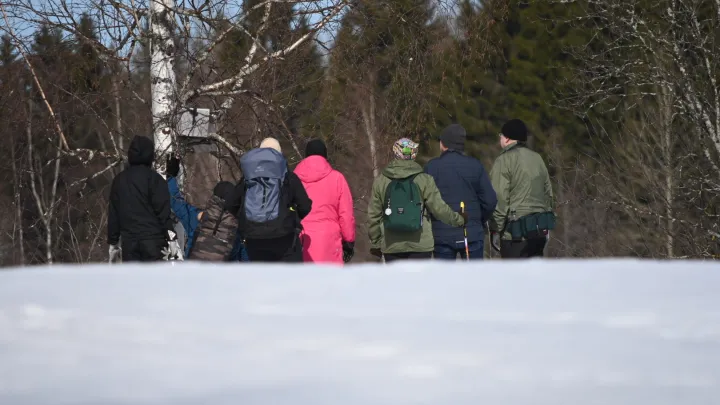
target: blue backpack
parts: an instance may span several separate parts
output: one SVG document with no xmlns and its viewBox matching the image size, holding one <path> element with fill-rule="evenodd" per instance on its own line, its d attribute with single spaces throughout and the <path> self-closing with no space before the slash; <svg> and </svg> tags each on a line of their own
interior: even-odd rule
<svg viewBox="0 0 720 405">
<path fill-rule="evenodd" d="M 252 239 L 262 239 L 278 237 L 288 219 L 290 211 L 287 199 L 288 171 L 287 162 L 282 154 L 271 148 L 259 148 L 248 151 L 240 160 L 240 164 L 244 180 L 244 196 L 238 217 L 240 221 L 240 228 L 245 238 Z"/>
</svg>

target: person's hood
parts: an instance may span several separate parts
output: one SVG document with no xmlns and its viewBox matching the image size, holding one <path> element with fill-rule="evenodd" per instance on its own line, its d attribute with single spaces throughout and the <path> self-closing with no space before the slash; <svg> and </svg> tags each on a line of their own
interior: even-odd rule
<svg viewBox="0 0 720 405">
<path fill-rule="evenodd" d="M 128 152 L 128 161 L 130 165 L 144 165 L 151 166 L 154 159 L 154 144 L 152 139 L 142 136 L 135 136 L 132 140 Z"/>
<path fill-rule="evenodd" d="M 423 172 L 423 168 L 414 160 L 401 160 L 397 159 L 390 162 L 390 163 L 382 172 L 383 175 L 391 179 L 402 179 Z"/>
<path fill-rule="evenodd" d="M 304 159 L 295 167 L 294 172 L 300 179 L 304 183 L 312 183 L 320 181 L 329 175 L 333 170 L 330 164 L 324 157 L 317 155 L 312 155 Z"/>
<path fill-rule="evenodd" d="M 226 181 L 221 181 L 214 187 L 213 191 L 213 195 L 219 197 L 220 199 L 227 200 L 230 195 L 233 191 L 235 187 L 232 182 Z"/>
</svg>

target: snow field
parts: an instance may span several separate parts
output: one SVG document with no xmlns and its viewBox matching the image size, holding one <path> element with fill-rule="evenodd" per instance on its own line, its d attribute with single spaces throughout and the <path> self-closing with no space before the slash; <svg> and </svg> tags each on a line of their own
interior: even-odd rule
<svg viewBox="0 0 720 405">
<path fill-rule="evenodd" d="M 0 272 L 0 404 L 232 404 L 305 405 L 444 404 L 625 405 L 652 404 L 717 405 L 720 394 L 720 266 L 712 262 L 611 260 L 603 261 L 531 261 L 446 264 L 437 261 L 352 266 L 196 264 L 58 266 Z"/>
</svg>

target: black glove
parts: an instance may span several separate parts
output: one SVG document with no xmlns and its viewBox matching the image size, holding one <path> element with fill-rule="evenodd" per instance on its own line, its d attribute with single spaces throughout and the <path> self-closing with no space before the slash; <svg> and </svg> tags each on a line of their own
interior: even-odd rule
<svg viewBox="0 0 720 405">
<path fill-rule="evenodd" d="M 490 235 L 490 239 L 491 247 L 498 252 L 500 252 L 500 236 L 497 232 L 493 231 L 491 231 Z"/>
<path fill-rule="evenodd" d="M 179 173 L 180 169 L 180 160 L 176 156 L 171 154 L 167 156 L 166 171 L 166 176 L 171 177 L 177 177 Z"/>
<path fill-rule="evenodd" d="M 346 263 L 350 262 L 350 261 L 354 255 L 354 242 L 347 242 L 343 241 L 342 243 L 343 255 L 343 262 Z"/>
<path fill-rule="evenodd" d="M 370 251 L 371 255 L 372 255 L 379 258 L 382 257 L 382 252 L 380 248 L 371 248 Z"/>
</svg>

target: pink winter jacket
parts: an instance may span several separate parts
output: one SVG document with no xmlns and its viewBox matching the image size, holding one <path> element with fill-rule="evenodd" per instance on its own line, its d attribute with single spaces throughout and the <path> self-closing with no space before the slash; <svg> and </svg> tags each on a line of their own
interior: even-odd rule
<svg viewBox="0 0 720 405">
<path fill-rule="evenodd" d="M 355 222 L 352 196 L 345 177 L 339 172 L 333 169 L 323 156 L 314 155 L 306 158 L 297 165 L 294 172 L 301 180 L 313 205 L 310 214 L 302 220 L 303 231 L 301 235 L 303 246 L 304 262 L 336 263 L 343 264 L 343 258 L 342 241 L 355 242 Z"/>
</svg>

